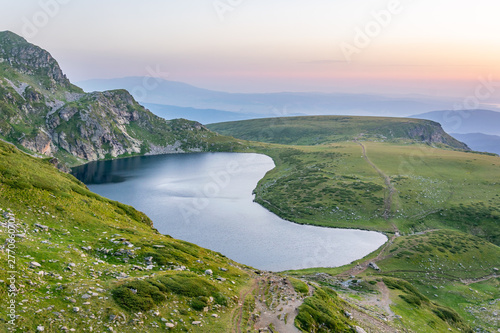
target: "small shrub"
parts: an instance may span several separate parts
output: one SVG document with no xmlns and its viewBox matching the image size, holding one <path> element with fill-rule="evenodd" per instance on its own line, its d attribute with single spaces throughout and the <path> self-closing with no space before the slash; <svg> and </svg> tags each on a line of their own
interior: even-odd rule
<svg viewBox="0 0 500 333">
<path fill-rule="evenodd" d="M 219 292 L 218 292 L 214 294 L 213 293 L 214 301 L 215 303 L 220 305 L 223 306 L 227 306 L 228 302 L 228 298 L 226 296 Z"/>
<path fill-rule="evenodd" d="M 414 295 L 408 294 L 404 294 L 406 295 L 399 295 L 399 297 L 403 299 L 406 302 L 411 305 L 414 305 L 418 307 L 421 305 L 421 299 L 418 297 Z"/>
<path fill-rule="evenodd" d="M 306 294 L 309 292 L 309 288 L 307 285 L 307 284 L 300 280 L 294 278 L 290 278 L 288 279 L 294 288 L 297 293 L 302 294 Z"/>
<path fill-rule="evenodd" d="M 383 282 L 387 285 L 388 288 L 393 289 L 397 289 L 407 293 L 409 297 L 410 295 L 417 298 L 422 302 L 424 302 L 428 303 L 429 301 L 427 297 L 426 297 L 422 294 L 412 285 L 406 281 L 397 279 L 387 278 L 383 278 Z M 413 298 L 409 298 L 410 301 L 413 302 Z M 404 300 L 408 302 L 406 299 Z"/>
<path fill-rule="evenodd" d="M 337 294 L 332 290 L 327 288 L 317 289 L 313 296 L 306 299 L 303 304 L 299 307 L 299 312 L 295 320 L 296 326 L 303 331 L 312 333 L 321 332 L 343 333 L 348 332 L 356 332 L 349 324 L 347 319 L 343 313 L 341 302 L 338 298 Z"/>
<path fill-rule="evenodd" d="M 113 290 L 112 293 L 113 298 L 118 305 L 127 310 L 132 312 L 145 311 L 152 309 L 155 304 L 159 304 L 167 299 L 164 296 L 157 287 L 145 281 L 134 281 L 118 287 Z"/>
<path fill-rule="evenodd" d="M 462 320 L 458 313 L 453 310 L 453 309 L 445 307 L 437 306 L 436 308 L 432 310 L 438 317 L 444 321 L 451 323 L 458 323 L 462 321 Z"/>
<path fill-rule="evenodd" d="M 208 304 L 208 299 L 205 297 L 198 297 L 193 299 L 192 299 L 190 303 L 191 308 L 197 311 L 202 311 Z"/>
<path fill-rule="evenodd" d="M 206 296 L 204 297 L 212 296 L 217 304 L 223 305 L 227 305 L 227 300 L 224 295 L 221 294 L 217 288 L 207 281 L 190 272 L 186 274 L 181 274 L 161 277 L 157 279 L 157 282 L 162 284 L 168 292 L 171 292 L 178 295 L 190 297 L 195 297 Z"/>
</svg>

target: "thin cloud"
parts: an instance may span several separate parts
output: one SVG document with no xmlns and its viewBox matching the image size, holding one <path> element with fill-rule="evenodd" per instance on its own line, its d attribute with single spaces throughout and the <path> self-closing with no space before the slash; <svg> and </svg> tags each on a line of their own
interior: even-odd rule
<svg viewBox="0 0 500 333">
<path fill-rule="evenodd" d="M 317 65 L 328 64 L 341 63 L 345 63 L 348 61 L 344 60 L 315 60 L 311 61 L 300 62 L 298 63 L 307 64 Z"/>
</svg>

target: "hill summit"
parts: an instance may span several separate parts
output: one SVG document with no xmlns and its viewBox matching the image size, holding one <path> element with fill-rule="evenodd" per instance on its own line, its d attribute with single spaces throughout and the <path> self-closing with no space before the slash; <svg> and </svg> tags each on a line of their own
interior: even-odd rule
<svg viewBox="0 0 500 333">
<path fill-rule="evenodd" d="M 439 123 L 427 120 L 403 118 L 377 117 L 347 116 L 306 116 L 302 117 L 292 117 L 257 119 L 213 124 L 207 125 L 210 129 L 224 135 L 229 135 L 239 139 L 251 140 L 272 143 L 302 145 L 313 145 L 354 140 L 359 139 L 390 142 L 401 141 L 422 142 L 430 145 L 451 147 L 455 149 L 470 150 L 468 146 L 452 137 L 444 131 Z"/>
</svg>

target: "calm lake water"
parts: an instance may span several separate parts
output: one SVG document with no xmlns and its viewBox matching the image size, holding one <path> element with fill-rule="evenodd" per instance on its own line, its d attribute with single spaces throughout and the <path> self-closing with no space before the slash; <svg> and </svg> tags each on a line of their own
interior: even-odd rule
<svg viewBox="0 0 500 333">
<path fill-rule="evenodd" d="M 160 232 L 182 240 L 188 241 L 221 253 L 234 260 L 260 269 L 276 271 L 316 267 L 332 267 L 346 264 L 363 257 L 380 247 L 387 239 L 385 235 L 368 231 L 325 228 L 299 225 L 283 220 L 253 201 L 252 191 L 268 171 L 274 168 L 273 160 L 266 155 L 227 153 L 204 153 L 139 157 L 91 163 L 74 169 L 74 175 L 89 186 L 91 190 L 103 196 L 131 205 L 147 214 Z"/>
</svg>

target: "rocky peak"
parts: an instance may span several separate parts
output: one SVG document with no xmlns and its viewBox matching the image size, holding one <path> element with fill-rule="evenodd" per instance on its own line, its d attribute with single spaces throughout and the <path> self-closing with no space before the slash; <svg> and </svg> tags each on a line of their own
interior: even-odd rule
<svg viewBox="0 0 500 333">
<path fill-rule="evenodd" d="M 24 38 L 9 31 L 4 31 L 0 33 L 0 63 L 6 62 L 21 73 L 33 76 L 39 77 L 43 87 L 49 91 L 53 91 L 57 90 L 58 86 L 68 89 L 74 90 L 74 87 L 63 72 L 55 59 L 46 51 L 39 47 L 27 42 Z"/>
</svg>

